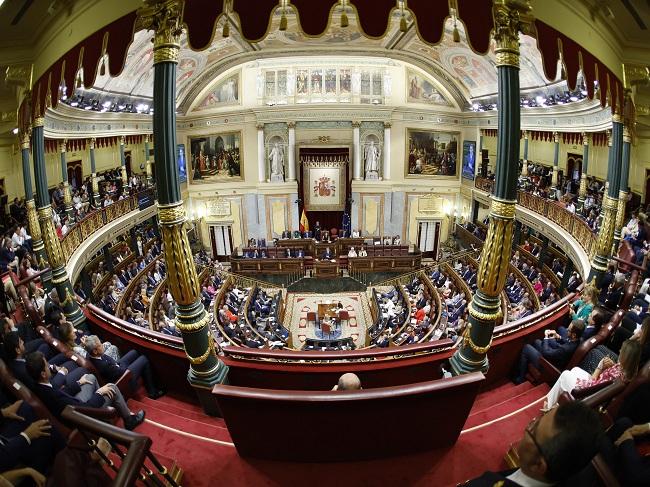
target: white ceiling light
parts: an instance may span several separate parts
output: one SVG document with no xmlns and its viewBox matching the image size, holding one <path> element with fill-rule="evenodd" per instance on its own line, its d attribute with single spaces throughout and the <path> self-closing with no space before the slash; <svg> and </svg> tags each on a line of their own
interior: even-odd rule
<svg viewBox="0 0 650 487">
<path fill-rule="evenodd" d="M 16 135 L 18 134 L 19 130 L 18 128 L 14 128 L 12 131 L 13 134 Z M 1 5 L 4 0 L 0 0 L 0 7 Z"/>
</svg>

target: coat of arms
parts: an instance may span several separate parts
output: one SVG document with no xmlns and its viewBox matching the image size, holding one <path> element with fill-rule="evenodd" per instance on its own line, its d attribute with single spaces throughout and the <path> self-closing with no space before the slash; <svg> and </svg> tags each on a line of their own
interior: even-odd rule
<svg viewBox="0 0 650 487">
<path fill-rule="evenodd" d="M 314 196 L 319 196 L 324 197 L 335 196 L 336 186 L 334 180 L 328 177 L 324 176 L 318 179 L 314 180 L 314 186 L 313 188 Z"/>
</svg>

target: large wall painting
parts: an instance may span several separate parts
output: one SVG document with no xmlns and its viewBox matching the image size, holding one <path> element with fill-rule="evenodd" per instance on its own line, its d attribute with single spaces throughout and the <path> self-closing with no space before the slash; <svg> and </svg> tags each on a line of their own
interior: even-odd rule
<svg viewBox="0 0 650 487">
<path fill-rule="evenodd" d="M 411 69 L 407 69 L 407 101 L 414 103 L 422 103 L 436 105 L 449 106 L 451 105 L 434 85 L 422 75 Z"/>
<path fill-rule="evenodd" d="M 243 175 L 241 147 L 241 131 L 202 136 L 189 137 L 192 183 L 203 182 L 220 182 L 243 179 Z"/>
<path fill-rule="evenodd" d="M 427 177 L 438 176 L 457 177 L 457 165 L 459 133 L 414 129 L 407 129 L 407 160 L 406 177 Z"/>
</svg>

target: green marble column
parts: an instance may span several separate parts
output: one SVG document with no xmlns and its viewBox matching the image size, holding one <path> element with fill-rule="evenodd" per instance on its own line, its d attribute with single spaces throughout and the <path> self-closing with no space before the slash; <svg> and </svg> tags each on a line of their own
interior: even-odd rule
<svg viewBox="0 0 650 487">
<path fill-rule="evenodd" d="M 617 252 L 621 237 L 621 230 L 625 224 L 626 208 L 628 197 L 628 186 L 630 162 L 631 134 L 626 124 L 623 129 L 623 133 L 622 156 L 619 183 L 618 204 L 614 236 L 613 252 Z"/>
<path fill-rule="evenodd" d="M 145 137 L 145 158 L 146 178 L 147 186 L 153 186 L 153 177 L 150 157 L 149 138 L 148 133 Z"/>
<path fill-rule="evenodd" d="M 590 134 L 583 132 L 582 134 L 583 146 L 583 158 L 579 191 L 578 202 L 578 211 L 582 211 L 584 206 L 584 202 L 586 197 L 587 191 L 587 177 L 588 173 L 589 151 L 589 146 L 591 137 Z"/>
<path fill-rule="evenodd" d="M 74 212 L 72 204 L 72 199 L 71 190 L 68 179 L 68 175 L 66 157 L 66 148 L 67 140 L 64 139 L 60 144 L 60 155 L 62 176 L 62 180 L 64 187 L 64 201 L 65 211 L 68 217 L 68 226 L 70 226 L 74 220 Z"/>
<path fill-rule="evenodd" d="M 29 234 L 32 238 L 32 249 L 37 261 L 35 266 L 40 270 L 49 268 L 49 264 L 42 239 L 41 229 L 38 219 L 32 184 L 30 165 L 29 149 L 30 149 L 29 133 L 24 133 L 22 137 L 21 148 L 23 175 L 28 226 Z M 52 273 L 49 271 L 40 277 L 44 288 L 48 293 L 52 288 Z"/>
<path fill-rule="evenodd" d="M 50 266 L 52 270 L 52 282 L 55 287 L 66 316 L 75 326 L 85 325 L 85 318 L 74 296 L 74 292 L 65 268 L 65 258 L 62 251 L 61 243 L 56 233 L 52 219 L 53 214 L 48 191 L 48 184 L 45 163 L 44 140 L 44 120 L 41 116 L 34 120 L 32 131 L 32 144 L 34 168 L 34 174 L 36 182 L 37 200 L 37 210 L 38 218 L 42 232 L 42 237 Z"/>
<path fill-rule="evenodd" d="M 177 305 L 175 324 L 182 335 L 186 354 L 190 362 L 188 380 L 195 389 L 206 413 L 217 414 L 218 410 L 210 391 L 215 384 L 225 382 L 228 369 L 218 358 L 215 352 L 214 341 L 209 328 L 209 318 L 201 301 L 200 286 L 191 248 L 185 229 L 186 213 L 180 190 L 178 168 L 176 157 L 176 72 L 180 47 L 181 22 L 183 2 L 179 0 L 172 0 L 162 3 L 145 6 L 139 10 L 139 21 L 144 28 L 155 31 L 153 47 L 154 57 L 154 109 L 153 122 L 155 142 L 156 179 L 158 198 L 158 213 L 164 246 L 169 289 Z"/>
<path fill-rule="evenodd" d="M 98 178 L 96 172 L 95 147 L 96 140 L 94 137 L 90 139 L 89 150 L 90 159 L 91 165 L 91 173 L 92 195 L 89 195 L 93 202 L 93 205 L 97 207 L 101 206 L 101 202 L 99 193 Z"/>
<path fill-rule="evenodd" d="M 128 180 L 126 168 L 125 147 L 125 136 L 121 136 L 120 141 L 120 151 L 121 173 L 121 178 L 123 186 L 123 191 L 126 191 L 126 185 L 128 184 Z"/>
<path fill-rule="evenodd" d="M 509 267 L 513 235 L 519 161 L 520 113 L 519 64 L 519 30 L 532 20 L 528 14 L 530 7 L 527 2 L 508 0 L 495 0 L 493 4 L 495 27 L 494 32 L 496 61 L 498 73 L 498 135 L 494 190 L 491 202 L 488 231 L 482 250 L 477 279 L 478 288 L 469 306 L 469 322 L 459 348 L 450 361 L 455 375 L 476 371 L 486 371 L 489 367 L 487 353 L 491 346 L 494 327 L 503 321 L 500 295 L 503 290 Z"/>
<path fill-rule="evenodd" d="M 600 287 L 601 279 L 607 269 L 607 264 L 612 251 L 618 204 L 619 183 L 621 166 L 623 131 L 622 117 L 616 113 L 612 119 L 612 126 L 611 145 L 609 151 L 607 189 L 603 199 L 602 212 L 602 221 L 599 231 L 595 254 L 593 258 L 589 278 L 589 283 L 595 281 L 596 286 Z"/>
</svg>

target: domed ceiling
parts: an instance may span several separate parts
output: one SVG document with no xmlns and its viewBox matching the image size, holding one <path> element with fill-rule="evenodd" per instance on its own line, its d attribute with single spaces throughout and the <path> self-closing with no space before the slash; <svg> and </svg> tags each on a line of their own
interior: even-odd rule
<svg viewBox="0 0 650 487">
<path fill-rule="evenodd" d="M 440 44 L 431 46 L 420 40 L 413 23 L 407 14 L 400 28 L 401 14 L 395 10 L 387 34 L 380 39 L 367 38 L 361 31 L 354 13 L 348 13 L 348 26 L 342 28 L 340 14 L 334 13 L 327 30 L 322 36 L 314 38 L 301 32 L 296 15 L 290 10 L 285 11 L 286 29 L 280 30 L 282 12 L 278 9 L 273 17 L 268 35 L 259 42 L 249 42 L 243 38 L 234 24 L 227 37 L 223 36 L 223 18 L 216 28 L 210 47 L 200 52 L 193 51 L 188 44 L 187 36 L 183 33 L 177 75 L 177 105 L 180 113 L 185 113 L 203 89 L 213 83 L 220 73 L 238 64 L 262 58 L 285 57 L 289 54 L 302 56 L 319 55 L 388 57 L 417 65 L 444 86 L 452 94 L 458 106 L 468 109 L 477 98 L 493 96 L 497 93 L 497 80 L 494 45 L 485 56 L 474 53 L 468 43 L 463 24 L 448 17 L 445 26 L 445 34 Z M 151 32 L 138 31 L 128 52 L 124 69 L 117 77 L 98 74 L 94 86 L 85 88 L 98 93 L 100 100 L 127 96 L 145 103 L 153 98 L 153 77 Z M 541 57 L 534 38 L 520 34 L 521 53 L 520 90 L 544 89 L 549 86 L 566 91 L 566 82 L 548 82 L 544 74 Z M 459 32 L 454 42 L 454 28 Z"/>
</svg>

